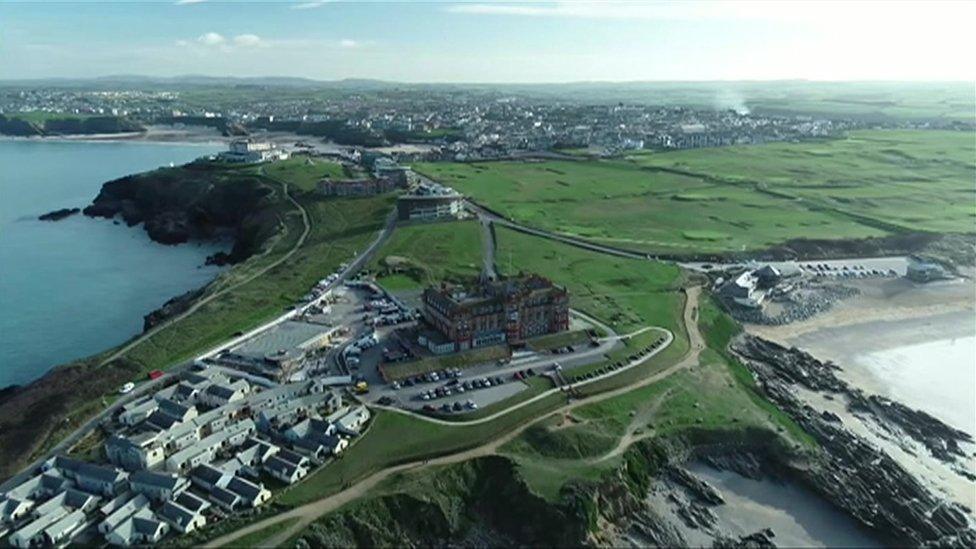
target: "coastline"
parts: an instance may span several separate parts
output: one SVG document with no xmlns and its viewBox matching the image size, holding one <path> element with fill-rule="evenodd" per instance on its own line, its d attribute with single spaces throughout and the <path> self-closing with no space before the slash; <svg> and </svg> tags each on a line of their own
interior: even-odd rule
<svg viewBox="0 0 976 549">
<path fill-rule="evenodd" d="M 116 142 L 158 144 L 179 145 L 212 145 L 226 143 L 231 139 L 210 128 L 175 128 L 171 126 L 148 126 L 146 132 L 134 132 L 99 134 L 74 134 L 39 136 L 24 136 L 0 135 L 0 140 L 7 141 L 40 143 L 45 142 L 62 142 L 109 143 Z"/>
</svg>

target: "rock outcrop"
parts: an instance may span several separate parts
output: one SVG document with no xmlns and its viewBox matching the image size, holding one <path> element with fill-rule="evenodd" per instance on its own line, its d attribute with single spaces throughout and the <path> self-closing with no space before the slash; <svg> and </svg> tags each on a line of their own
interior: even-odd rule
<svg viewBox="0 0 976 549">
<path fill-rule="evenodd" d="M 64 208 L 56 210 L 38 216 L 38 219 L 44 221 L 58 221 L 80 212 L 80 208 Z"/>
<path fill-rule="evenodd" d="M 151 239 L 164 244 L 179 244 L 195 239 L 210 239 L 222 234 L 233 235 L 234 245 L 230 253 L 220 257 L 223 263 L 235 263 L 245 259 L 260 249 L 266 239 L 277 231 L 279 221 L 274 201 L 270 199 L 273 191 L 256 176 L 243 175 L 226 179 L 224 173 L 205 163 L 192 163 L 178 168 L 163 169 L 133 176 L 128 176 L 105 183 L 92 204 L 84 209 L 84 215 L 111 218 L 119 216 L 130 226 L 142 223 Z"/>
</svg>

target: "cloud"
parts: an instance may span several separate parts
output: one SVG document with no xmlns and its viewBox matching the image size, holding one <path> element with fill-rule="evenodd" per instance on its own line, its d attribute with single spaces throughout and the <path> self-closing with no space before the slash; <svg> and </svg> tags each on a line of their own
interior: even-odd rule
<svg viewBox="0 0 976 549">
<path fill-rule="evenodd" d="M 291 5 L 291 9 L 300 10 L 313 9 L 321 7 L 325 5 L 333 2 L 335 0 L 314 0 L 312 1 L 299 3 Z"/>
<path fill-rule="evenodd" d="M 263 44 L 263 43 L 260 37 L 254 34 L 241 34 L 233 37 L 233 42 L 236 46 L 243 47 L 255 47 Z"/>
<path fill-rule="evenodd" d="M 186 47 L 190 45 L 190 43 L 188 41 L 184 40 L 177 40 L 176 43 L 177 46 L 182 47 Z"/>
<path fill-rule="evenodd" d="M 342 39 L 339 43 L 340 47 L 349 49 L 350 48 L 355 48 L 361 45 L 358 41 L 350 39 Z"/>
<path fill-rule="evenodd" d="M 224 44 L 226 41 L 225 37 L 218 33 L 214 32 L 208 32 L 196 38 L 198 43 L 208 46 L 216 46 Z"/>
<path fill-rule="evenodd" d="M 798 0 L 777 3 L 760 0 L 704 0 L 643 2 L 607 0 L 602 2 L 586 1 L 562 1 L 543 3 L 458 3 L 445 6 L 444 10 L 450 13 L 493 16 L 555 17 L 602 20 L 607 19 L 679 21 L 721 20 L 726 21 L 758 21 L 805 24 L 831 28 L 841 25 L 875 27 L 878 15 L 877 2 L 862 0 L 851 0 L 841 3 L 826 3 L 816 0 Z M 932 0 L 891 3 L 885 7 L 885 26 L 898 21 L 903 28 L 916 28 L 920 21 L 940 25 L 961 18 L 971 20 L 976 11 L 971 3 Z"/>
<path fill-rule="evenodd" d="M 207 0 L 178 0 L 173 4 L 178 5 L 188 5 L 202 3 L 206 1 Z"/>
</svg>

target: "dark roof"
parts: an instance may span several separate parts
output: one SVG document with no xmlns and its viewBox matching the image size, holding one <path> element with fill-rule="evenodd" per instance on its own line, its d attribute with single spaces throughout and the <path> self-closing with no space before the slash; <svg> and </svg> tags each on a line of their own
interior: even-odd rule
<svg viewBox="0 0 976 549">
<path fill-rule="evenodd" d="M 158 401 L 159 410 L 178 419 L 182 419 L 190 409 L 193 406 L 187 406 L 168 399 L 162 399 Z"/>
<path fill-rule="evenodd" d="M 110 467 L 85 462 L 64 456 L 58 455 L 55 460 L 55 466 L 60 469 L 74 473 L 77 476 L 90 478 L 106 482 L 118 482 L 124 479 L 125 475 L 120 471 Z"/>
<path fill-rule="evenodd" d="M 210 495 L 216 500 L 229 506 L 233 506 L 242 498 L 234 493 L 219 487 L 213 487 L 210 491 Z"/>
<path fill-rule="evenodd" d="M 166 501 L 163 505 L 159 512 L 160 515 L 184 527 L 192 522 L 197 514 L 183 507 L 172 501 Z"/>
<path fill-rule="evenodd" d="M 176 503 L 184 508 L 197 513 L 202 512 L 207 505 L 205 501 L 194 495 L 186 491 L 185 491 L 175 498 Z"/>
<path fill-rule="evenodd" d="M 295 464 L 301 464 L 306 461 L 308 458 L 296 452 L 286 449 L 282 448 L 275 456 L 279 458 L 291 462 Z"/>
<path fill-rule="evenodd" d="M 172 490 L 179 486 L 184 480 L 177 476 L 163 473 L 157 473 L 145 470 L 141 470 L 130 475 L 130 483 L 135 484 L 144 484 Z"/>
<path fill-rule="evenodd" d="M 191 477 L 199 479 L 209 484 L 214 484 L 221 479 L 225 475 L 222 471 L 211 466 L 204 464 L 193 469 L 191 473 Z"/>
<path fill-rule="evenodd" d="M 227 399 L 231 398 L 235 394 L 235 390 L 229 387 L 222 385 L 215 385 L 217 384 L 209 386 L 206 390 L 206 393 L 215 396 L 219 398 Z"/>
<path fill-rule="evenodd" d="M 257 498 L 262 488 L 254 484 L 239 477 L 235 476 L 227 485 L 227 489 L 235 493 L 248 500 L 252 501 Z"/>
<path fill-rule="evenodd" d="M 135 531 L 144 535 L 155 535 L 163 524 L 160 522 L 155 520 L 139 517 L 133 517 L 133 526 Z"/>
<path fill-rule="evenodd" d="M 163 430 L 167 430 L 176 424 L 180 422 L 180 419 L 165 413 L 162 410 L 158 409 L 147 418 L 147 422 Z"/>
<path fill-rule="evenodd" d="M 271 470 L 280 472 L 288 476 L 292 476 L 293 472 L 299 468 L 297 464 L 281 459 L 276 456 L 273 456 L 265 462 L 265 467 Z"/>
</svg>

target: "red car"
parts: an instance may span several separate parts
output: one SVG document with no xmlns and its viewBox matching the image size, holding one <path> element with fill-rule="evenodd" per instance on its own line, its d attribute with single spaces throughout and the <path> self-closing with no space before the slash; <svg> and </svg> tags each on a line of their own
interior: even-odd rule
<svg viewBox="0 0 976 549">
<path fill-rule="evenodd" d="M 159 378 L 163 376 L 164 372 L 160 370 L 154 370 L 148 373 L 148 375 L 149 379 L 154 380 Z"/>
</svg>

